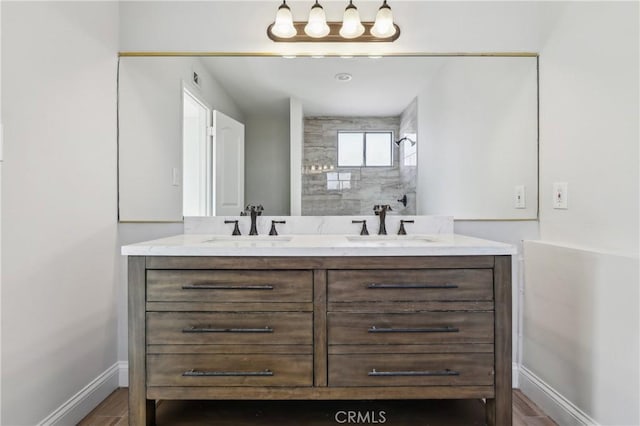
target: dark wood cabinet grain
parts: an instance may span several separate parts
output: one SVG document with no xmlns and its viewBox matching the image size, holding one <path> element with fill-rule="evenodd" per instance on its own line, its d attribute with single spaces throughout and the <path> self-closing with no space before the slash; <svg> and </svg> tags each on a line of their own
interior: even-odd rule
<svg viewBox="0 0 640 426">
<path fill-rule="evenodd" d="M 494 331 L 493 312 L 440 312 L 361 314 L 337 312 L 330 312 L 328 316 L 329 345 L 360 345 L 437 344 L 460 343 L 493 343 Z"/>
<path fill-rule="evenodd" d="M 311 399 L 315 400 L 485 398 L 487 421 L 490 425 L 511 426 L 511 256 L 347 257 L 157 257 L 130 257 L 129 274 L 130 425 L 144 425 L 154 423 L 154 399 Z"/>
</svg>

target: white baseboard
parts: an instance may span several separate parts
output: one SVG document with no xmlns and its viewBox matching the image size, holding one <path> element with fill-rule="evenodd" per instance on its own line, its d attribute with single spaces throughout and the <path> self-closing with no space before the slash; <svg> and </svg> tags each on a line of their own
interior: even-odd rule
<svg viewBox="0 0 640 426">
<path fill-rule="evenodd" d="M 519 388 L 519 367 L 517 363 L 513 361 L 512 366 L 512 388 Z"/>
<path fill-rule="evenodd" d="M 525 367 L 520 365 L 520 378 L 519 380 L 520 388 L 524 394 L 536 404 L 550 417 L 557 423 L 564 426 L 600 426 L 597 422 L 536 375 Z"/>
<path fill-rule="evenodd" d="M 128 361 L 120 361 L 117 363 L 119 367 L 119 380 L 118 378 L 119 387 L 128 387 L 129 383 L 129 372 Z"/>
<path fill-rule="evenodd" d="M 120 363 L 116 363 L 108 369 L 64 403 L 57 409 L 38 424 L 38 426 L 62 426 L 75 425 L 94 409 L 98 404 L 119 387 L 119 381 Z"/>
</svg>

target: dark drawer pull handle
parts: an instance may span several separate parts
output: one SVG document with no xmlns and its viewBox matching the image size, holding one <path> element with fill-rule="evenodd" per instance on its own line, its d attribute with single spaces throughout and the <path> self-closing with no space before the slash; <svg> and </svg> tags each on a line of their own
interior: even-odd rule
<svg viewBox="0 0 640 426">
<path fill-rule="evenodd" d="M 221 377 L 254 376 L 273 376 L 273 372 L 267 369 L 263 371 L 236 372 L 232 371 L 200 371 L 192 369 L 184 372 L 181 376 L 188 377 Z"/>
<path fill-rule="evenodd" d="M 273 333 L 274 329 L 270 327 L 258 328 L 224 328 L 202 327 L 193 326 L 188 328 L 185 328 L 181 331 L 184 333 Z"/>
<path fill-rule="evenodd" d="M 450 326 L 438 327 L 412 328 L 380 328 L 373 326 L 368 329 L 368 333 L 440 333 L 455 332 L 459 332 L 459 328 Z"/>
<path fill-rule="evenodd" d="M 458 285 L 448 283 L 440 284 L 431 284 L 409 283 L 404 284 L 382 283 L 372 283 L 368 285 L 368 289 L 453 289 L 458 288 Z"/>
<path fill-rule="evenodd" d="M 197 283 L 195 284 L 186 284 L 182 286 L 182 289 L 189 290 L 273 290 L 273 285 L 241 285 L 237 286 L 231 285 L 220 285 L 203 283 L 199 284 Z"/>
<path fill-rule="evenodd" d="M 443 370 L 429 371 L 376 371 L 376 369 L 371 369 L 373 370 L 367 374 L 370 376 L 459 376 L 459 372 L 447 369 Z"/>
</svg>

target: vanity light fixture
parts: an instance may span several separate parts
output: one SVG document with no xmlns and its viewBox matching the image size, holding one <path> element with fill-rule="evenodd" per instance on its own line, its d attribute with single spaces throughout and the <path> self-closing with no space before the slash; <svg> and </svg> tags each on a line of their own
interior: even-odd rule
<svg viewBox="0 0 640 426">
<path fill-rule="evenodd" d="M 304 32 L 310 37 L 315 38 L 319 38 L 326 37 L 330 33 L 330 29 L 327 23 L 324 8 L 319 4 L 318 0 L 315 3 L 312 7 L 309 16 L 308 22 L 304 28 Z"/>
<path fill-rule="evenodd" d="M 282 4 L 279 6 L 273 26 L 270 29 L 271 32 L 278 37 L 283 38 L 290 38 L 296 35 L 297 31 L 293 24 L 293 19 L 291 11 L 285 0 L 283 0 Z"/>
<path fill-rule="evenodd" d="M 376 16 L 375 22 L 373 26 L 370 31 L 372 36 L 380 38 L 385 38 L 394 36 L 397 31 L 397 27 L 395 25 L 393 21 L 393 17 L 391 9 L 388 5 L 386 0 L 384 0 L 382 5 L 379 9 Z"/>
<path fill-rule="evenodd" d="M 378 11 L 374 22 L 362 22 L 357 8 L 351 0 L 345 9 L 342 22 L 327 22 L 325 11 L 321 4 L 316 0 L 311 8 L 307 22 L 299 22 L 293 21 L 291 10 L 284 0 L 277 10 L 275 21 L 267 29 L 267 34 L 270 39 L 276 42 L 393 42 L 400 36 L 400 28 L 394 23 L 391 9 L 385 0 Z"/>
<path fill-rule="evenodd" d="M 350 0 L 348 5 L 345 10 L 343 20 L 342 26 L 339 32 L 340 36 L 347 39 L 351 39 L 359 37 L 365 32 L 365 29 L 361 22 L 358 10 L 357 9 L 352 0 Z"/>
</svg>

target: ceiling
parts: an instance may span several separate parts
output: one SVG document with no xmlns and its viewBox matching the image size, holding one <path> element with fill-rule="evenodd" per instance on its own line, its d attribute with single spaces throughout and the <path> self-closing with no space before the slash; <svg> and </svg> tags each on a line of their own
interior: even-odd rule
<svg viewBox="0 0 640 426">
<path fill-rule="evenodd" d="M 426 85 L 431 77 L 444 63 L 459 58 L 435 57 L 383 57 L 379 58 L 359 57 L 350 58 L 332 57 L 314 58 L 308 57 L 285 58 L 281 57 L 204 57 L 200 60 L 246 114 L 288 114 L 290 97 L 301 99 L 305 116 L 394 116 L 400 114 Z M 352 77 L 351 81 L 345 82 L 339 81 L 334 77 L 340 73 L 349 73 Z"/>
</svg>

